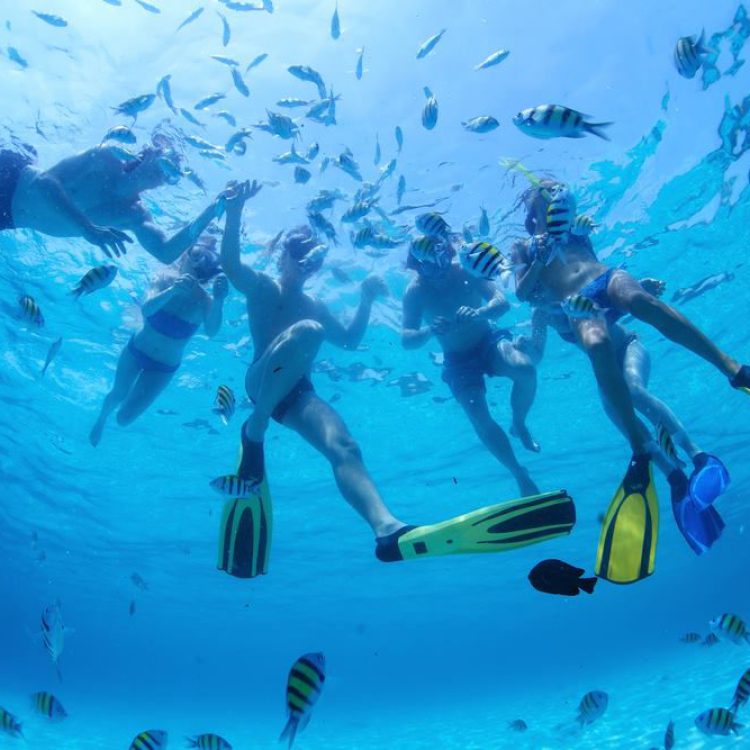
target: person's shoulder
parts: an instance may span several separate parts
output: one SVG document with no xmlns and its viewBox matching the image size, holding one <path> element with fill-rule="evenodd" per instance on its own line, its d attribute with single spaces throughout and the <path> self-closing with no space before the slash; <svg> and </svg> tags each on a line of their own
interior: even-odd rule
<svg viewBox="0 0 750 750">
<path fill-rule="evenodd" d="M 425 287 L 418 275 L 409 282 L 407 286 L 404 294 L 410 297 L 415 297 L 423 293 Z"/>
</svg>

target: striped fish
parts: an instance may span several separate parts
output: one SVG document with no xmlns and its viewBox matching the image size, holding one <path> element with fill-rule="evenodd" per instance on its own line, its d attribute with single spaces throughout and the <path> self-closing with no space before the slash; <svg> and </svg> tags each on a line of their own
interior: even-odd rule
<svg viewBox="0 0 750 750">
<path fill-rule="evenodd" d="M 436 126 L 438 119 L 438 103 L 431 90 L 427 87 L 424 87 L 424 92 L 427 99 L 422 112 L 422 124 L 425 129 L 432 130 Z"/>
<path fill-rule="evenodd" d="M 341 222 L 346 223 L 352 223 L 357 221 L 367 215 L 372 208 L 373 202 L 371 201 L 360 201 L 351 206 L 341 217 Z"/>
<path fill-rule="evenodd" d="M 575 218 L 570 229 L 571 234 L 582 237 L 586 237 L 593 233 L 598 226 L 590 216 L 583 214 L 578 214 Z"/>
<path fill-rule="evenodd" d="M 160 730 L 147 730 L 138 734 L 131 743 L 129 750 L 163 750 L 167 745 L 168 735 L 166 731 Z"/>
<path fill-rule="evenodd" d="M 656 436 L 659 447 L 667 457 L 668 459 L 678 466 L 685 466 L 684 462 L 679 457 L 671 435 L 663 424 L 658 424 L 656 428 Z"/>
<path fill-rule="evenodd" d="M 213 480 L 209 483 L 211 487 L 219 493 L 232 498 L 247 498 L 257 494 L 258 490 L 258 483 L 256 482 L 243 479 L 236 475 L 223 475 Z"/>
<path fill-rule="evenodd" d="M 718 636 L 714 633 L 709 633 L 703 641 L 702 645 L 707 647 L 711 647 L 717 644 L 719 640 Z"/>
<path fill-rule="evenodd" d="M 437 248 L 440 240 L 432 236 L 427 235 L 416 238 L 411 242 L 409 252 L 415 259 L 421 263 L 434 263 L 436 258 Z"/>
<path fill-rule="evenodd" d="M 22 735 L 22 727 L 14 715 L 0 706 L 0 731 L 15 737 Z"/>
<path fill-rule="evenodd" d="M 213 411 L 220 416 L 223 423 L 227 426 L 236 409 L 236 401 L 235 396 L 231 388 L 225 385 L 220 385 L 217 389 Z"/>
<path fill-rule="evenodd" d="M 674 723 L 671 719 L 668 724 L 667 728 L 665 732 L 664 743 L 665 750 L 673 750 L 675 743 Z"/>
<path fill-rule="evenodd" d="M 292 747 L 297 732 L 305 727 L 310 719 L 311 712 L 320 695 L 325 679 L 325 658 L 323 653 L 307 653 L 295 661 L 290 671 L 287 684 L 286 699 L 289 716 L 288 721 L 280 737 L 280 741 L 288 739 L 288 748 Z"/>
<path fill-rule="evenodd" d="M 19 303 L 21 310 L 22 317 L 27 321 L 40 328 L 44 326 L 44 317 L 39 306 L 34 299 L 34 298 L 29 295 L 22 295 L 19 299 Z"/>
<path fill-rule="evenodd" d="M 695 724 L 701 732 L 707 735 L 721 735 L 726 736 L 732 733 L 738 734 L 742 726 L 734 721 L 734 714 L 725 708 L 712 708 L 700 714 L 695 720 Z"/>
<path fill-rule="evenodd" d="M 693 632 L 689 632 L 682 636 L 679 640 L 683 643 L 694 643 L 701 642 L 702 638 L 700 634 Z"/>
<path fill-rule="evenodd" d="M 582 138 L 588 133 L 595 135 L 606 140 L 610 140 L 602 129 L 612 124 L 608 122 L 594 123 L 587 121 L 583 113 L 561 105 L 547 104 L 523 110 L 513 118 L 514 124 L 523 132 L 535 138 L 546 139 L 561 137 L 574 138 Z"/>
<path fill-rule="evenodd" d="M 674 51 L 674 63 L 677 70 L 680 75 L 688 79 L 692 79 L 701 67 L 703 63 L 703 59 L 710 51 L 705 45 L 705 31 L 703 31 L 697 41 L 694 36 L 688 36 L 682 37 L 677 41 Z"/>
<path fill-rule="evenodd" d="M 463 245 L 459 253 L 459 257 L 462 267 L 473 276 L 491 281 L 497 278 L 503 270 L 508 269 L 508 260 L 497 247 L 486 241 L 479 241 L 469 245 Z"/>
<path fill-rule="evenodd" d="M 736 644 L 740 644 L 745 641 L 750 643 L 750 635 L 744 622 L 741 618 L 736 615 L 726 613 L 711 620 L 709 624 L 712 630 L 718 636 L 723 636 L 730 640 Z"/>
<path fill-rule="evenodd" d="M 59 664 L 59 660 L 64 648 L 64 641 L 66 629 L 63 622 L 60 603 L 58 601 L 46 607 L 43 611 L 41 617 L 41 631 L 43 643 L 51 658 L 59 678 L 62 679 Z"/>
<path fill-rule="evenodd" d="M 450 227 L 441 214 L 434 212 L 430 212 L 418 215 L 415 222 L 417 229 L 427 235 L 433 237 L 447 237 L 450 231 Z"/>
<path fill-rule="evenodd" d="M 570 233 L 576 214 L 576 204 L 574 196 L 566 186 L 558 185 L 551 191 L 550 198 L 546 213 L 546 229 L 551 238 L 555 240 L 563 238 Z"/>
<path fill-rule="evenodd" d="M 606 711 L 608 704 L 608 694 L 603 691 L 596 690 L 586 693 L 583 697 L 579 705 L 577 719 L 582 726 L 590 724 L 599 719 Z"/>
<path fill-rule="evenodd" d="M 188 746 L 202 750 L 231 750 L 232 746 L 227 740 L 218 735 L 210 733 L 206 733 L 191 738 L 187 738 Z"/>
<path fill-rule="evenodd" d="M 491 116 L 478 116 L 462 122 L 462 125 L 467 131 L 482 134 L 490 132 L 498 128 L 500 124 L 498 120 Z"/>
<path fill-rule="evenodd" d="M 38 692 L 31 695 L 33 708 L 39 714 L 53 721 L 61 721 L 68 716 L 66 711 L 58 699 L 53 695 L 47 692 Z"/>
<path fill-rule="evenodd" d="M 744 672 L 739 681 L 735 690 L 732 704 L 730 710 L 732 713 L 736 713 L 738 709 L 746 704 L 750 698 L 750 668 Z"/>
<path fill-rule="evenodd" d="M 83 295 L 87 295 L 104 288 L 111 284 L 117 274 L 118 270 L 116 266 L 107 265 L 91 268 L 77 283 L 71 292 L 74 297 L 78 298 Z"/>
<path fill-rule="evenodd" d="M 577 294 L 567 298 L 562 304 L 561 307 L 568 316 L 575 318 L 592 318 L 599 314 L 601 310 L 593 301 L 583 295 Z"/>
</svg>

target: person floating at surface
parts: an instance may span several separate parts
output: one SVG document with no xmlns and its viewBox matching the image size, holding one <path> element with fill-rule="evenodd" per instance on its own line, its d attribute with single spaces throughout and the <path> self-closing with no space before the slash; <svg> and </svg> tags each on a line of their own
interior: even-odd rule
<svg viewBox="0 0 750 750">
<path fill-rule="evenodd" d="M 223 304 L 228 292 L 228 282 L 221 272 L 215 237 L 204 234 L 180 259 L 172 273 L 161 275 L 154 284 L 149 298 L 142 304 L 143 328 L 132 337 L 120 355 L 112 388 L 105 398 L 98 418 L 90 434 L 90 443 L 95 446 L 99 444 L 108 416 L 119 406 L 117 422 L 124 426 L 133 422 L 149 407 L 170 382 L 181 363 L 187 343 L 203 324 L 206 335 L 213 338 L 222 324 Z M 213 293 L 209 294 L 203 287 L 213 280 Z"/>
<path fill-rule="evenodd" d="M 59 223 L 68 227 L 68 236 L 78 236 L 99 247 L 110 257 L 125 253 L 125 243 L 133 242 L 126 234 L 114 228 L 97 226 L 73 201 L 57 177 L 49 172 L 41 172 L 34 168 L 36 149 L 25 144 L 21 149 L 0 149 L 0 231 L 27 228 L 50 234 L 59 234 L 49 230 L 50 217 L 56 216 Z"/>
<path fill-rule="evenodd" d="M 728 484 L 729 476 L 722 462 L 716 457 L 706 453 L 696 444 L 671 408 L 648 390 L 651 367 L 650 354 L 636 333 L 627 330 L 618 323 L 610 325 L 610 335 L 618 361 L 636 409 L 652 423 L 659 439 L 660 446 L 653 445 L 650 455 L 670 483 L 673 512 L 678 528 L 693 551 L 699 555 L 705 553 L 720 537 L 725 525 L 723 520 L 713 505 L 702 502 L 701 496 L 717 480 Z M 520 337 L 516 345 L 528 354 L 534 364 L 538 365 L 544 355 L 548 327 L 553 328 L 563 341 L 580 347 L 568 317 L 559 305 L 533 308 L 531 335 Z M 690 478 L 685 475 L 682 463 L 675 449 L 675 443 L 692 459 L 694 469 Z M 656 296 L 660 296 L 663 290 L 663 283 L 653 279 L 641 279 L 640 284 Z M 605 396 L 601 393 L 605 411 L 618 429 L 622 429 Z"/>
<path fill-rule="evenodd" d="M 512 259 L 516 272 L 516 288 L 519 299 L 536 303 L 557 303 L 563 306 L 577 341 L 590 359 L 599 388 L 631 446 L 633 456 L 625 476 L 610 505 L 601 536 L 596 571 L 598 575 L 614 582 L 631 584 L 653 573 L 658 525 L 658 501 L 650 470 L 650 433 L 635 414 L 632 397 L 617 359 L 610 333 L 611 325 L 628 313 L 656 328 L 665 336 L 707 360 L 729 378 L 731 386 L 750 392 L 750 367 L 742 366 L 719 349 L 683 315 L 648 292 L 629 274 L 619 268 L 609 268 L 598 261 L 590 240 L 571 231 L 576 220 L 575 201 L 567 187 L 553 181 L 538 181 L 524 196 L 526 211 L 525 226 L 532 240 L 514 244 Z"/>
<path fill-rule="evenodd" d="M 14 160 L 14 180 L 7 176 L 0 184 L 0 192 L 15 184 L 11 202 L 10 219 L 15 227 L 28 228 L 57 237 L 82 237 L 102 246 L 106 253 L 118 255 L 125 252 L 124 242 L 132 240 L 120 230 L 132 231 L 141 246 L 162 263 L 172 263 L 183 254 L 214 219 L 221 215 L 223 208 L 220 198 L 210 204 L 196 219 L 169 238 L 154 224 L 152 216 L 141 200 L 143 192 L 178 182 L 182 174 L 179 154 L 171 147 L 169 137 L 158 134 L 153 137 L 151 145 L 144 146 L 137 154 L 131 154 L 118 146 L 101 145 L 61 161 L 48 170 L 41 173 L 26 166 L 22 168 Z M 115 229 L 100 230 L 90 222 L 107 225 Z M 3 167 L 2 154 L 8 152 L 0 152 L 0 171 Z M 0 212 L 3 198 L 0 194 Z"/>
<path fill-rule="evenodd" d="M 282 242 L 278 280 L 254 270 L 240 260 L 240 221 L 245 202 L 259 191 L 259 185 L 246 183 L 230 185 L 226 197 L 226 222 L 221 255 L 222 266 L 232 285 L 246 296 L 255 357 L 246 375 L 246 391 L 256 407 L 241 431 L 242 454 L 237 474 L 217 478 L 210 485 L 231 498 L 226 501 L 220 528 L 218 568 L 243 579 L 267 573 L 272 529 L 272 509 L 264 463 L 263 442 L 270 418 L 295 431 L 328 459 L 341 494 L 370 526 L 376 538 L 376 557 L 385 562 L 456 553 L 502 551 L 569 533 L 576 521 L 573 500 L 563 491 L 492 506 L 431 526 L 407 526 L 389 511 L 363 463 L 361 452 L 338 413 L 316 394 L 310 379 L 310 369 L 324 340 L 344 348 L 355 348 L 365 334 L 374 300 L 387 291 L 382 279 L 370 277 L 363 282 L 359 309 L 347 327 L 337 320 L 323 303 L 304 293 L 304 284 L 322 265 L 326 251 L 308 225 L 287 232 Z"/>
<path fill-rule="evenodd" d="M 526 470 L 518 461 L 506 434 L 489 412 L 484 375 L 506 377 L 512 381 L 511 404 L 513 415 L 512 433 L 520 438 L 526 448 L 537 453 L 540 449 L 526 426 L 526 419 L 536 393 L 536 371 L 528 356 L 515 347 L 509 331 L 495 327 L 490 323 L 510 310 L 508 302 L 493 282 L 474 277 L 453 261 L 455 251 L 449 239 L 436 240 L 430 244 L 431 252 L 419 261 L 410 249 L 406 266 L 417 272 L 417 277 L 409 285 L 403 298 L 402 344 L 406 349 L 422 347 L 434 334 L 444 351 L 443 379 L 468 417 L 477 435 L 493 456 L 510 471 L 518 485 L 521 495 L 532 495 L 540 492 Z M 428 324 L 422 325 L 423 318 L 427 318 Z"/>
</svg>

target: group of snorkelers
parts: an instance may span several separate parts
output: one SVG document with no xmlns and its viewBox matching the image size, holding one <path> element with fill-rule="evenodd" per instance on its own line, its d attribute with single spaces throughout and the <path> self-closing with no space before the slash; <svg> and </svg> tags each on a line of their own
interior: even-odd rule
<svg viewBox="0 0 750 750">
<path fill-rule="evenodd" d="M 253 408 L 241 431 L 242 454 L 237 472 L 211 484 L 226 493 L 219 543 L 219 568 L 244 579 L 268 572 L 273 513 L 262 448 L 271 419 L 293 430 L 329 461 L 340 493 L 369 525 L 375 535 L 377 559 L 387 562 L 434 555 L 504 551 L 571 533 L 575 520 L 575 503 L 564 491 L 543 492 L 518 460 L 506 433 L 490 413 L 486 396 L 485 375 L 511 379 L 512 432 L 530 452 L 540 450 L 525 422 L 536 393 L 536 366 L 543 356 L 548 328 L 588 355 L 607 414 L 629 443 L 633 456 L 604 520 L 597 558 L 596 575 L 619 584 L 637 581 L 653 573 L 658 525 L 658 502 L 651 472 L 652 461 L 668 476 L 677 526 L 695 552 L 702 555 L 720 536 L 724 523 L 713 505 L 730 480 L 723 463 L 697 446 L 670 408 L 648 391 L 650 360 L 642 341 L 619 321 L 629 314 L 714 365 L 734 387 L 750 394 L 750 369 L 726 355 L 684 316 L 659 298 L 664 285 L 653 279 L 637 280 L 621 268 L 609 268 L 599 261 L 588 235 L 561 230 L 553 210 L 564 203 L 574 216 L 574 199 L 565 184 L 535 179 L 523 197 L 528 237 L 514 244 L 508 269 L 519 299 L 533 307 L 531 332 L 521 337 L 494 324 L 510 307 L 498 285 L 459 261 L 459 237 L 446 230 L 415 252 L 413 243 L 405 265 L 416 273 L 403 298 L 402 344 L 415 349 L 435 337 L 444 352 L 443 378 L 483 444 L 508 470 L 518 484 L 520 499 L 489 506 L 434 525 L 411 526 L 394 517 L 365 466 L 360 449 L 336 409 L 317 395 L 309 375 L 323 341 L 352 350 L 364 337 L 374 301 L 388 291 L 379 276 L 362 281 L 360 305 L 348 325 L 341 324 L 324 303 L 304 293 L 305 282 L 324 265 L 326 246 L 309 225 L 299 226 L 283 235 L 276 279 L 242 262 L 240 234 L 244 204 L 261 189 L 257 182 L 232 183 L 196 218 L 170 238 L 157 228 L 141 200 L 142 192 L 178 181 L 182 171 L 179 155 L 166 138 L 156 137 L 134 157 L 124 160 L 118 150 L 102 145 L 61 162 L 44 173 L 33 168 L 31 155 L 0 151 L 0 228 L 28 227 L 55 236 L 79 236 L 116 255 L 124 253 L 129 230 L 146 250 L 169 267 L 156 281 L 142 309 L 143 326 L 121 353 L 114 382 L 91 434 L 92 445 L 99 443 L 107 418 L 116 408 L 119 423 L 128 424 L 145 411 L 169 383 L 180 364 L 186 344 L 201 325 L 210 337 L 220 329 L 228 283 L 245 296 L 255 355 L 244 380 Z M 675 443 L 690 456 L 695 469 L 686 476 Z M 636 414 L 636 409 L 657 428 L 657 439 Z"/>
</svg>

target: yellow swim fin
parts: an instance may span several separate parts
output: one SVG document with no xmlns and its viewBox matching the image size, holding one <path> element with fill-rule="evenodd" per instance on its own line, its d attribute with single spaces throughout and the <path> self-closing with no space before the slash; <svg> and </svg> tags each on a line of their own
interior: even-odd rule
<svg viewBox="0 0 750 750">
<path fill-rule="evenodd" d="M 617 490 L 607 512 L 601 532 L 594 573 L 599 577 L 614 583 L 627 584 L 639 581 L 649 576 L 654 572 L 659 520 L 658 498 L 652 475 L 649 455 L 633 456 L 621 485 Z"/>
</svg>

